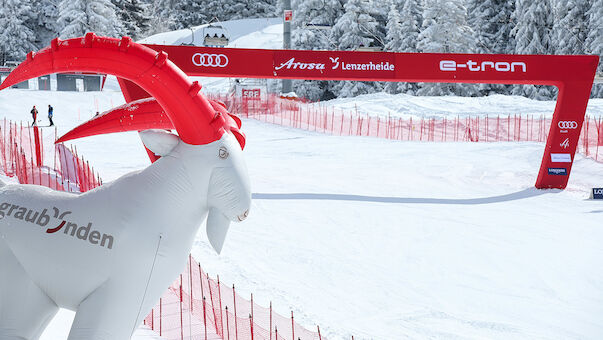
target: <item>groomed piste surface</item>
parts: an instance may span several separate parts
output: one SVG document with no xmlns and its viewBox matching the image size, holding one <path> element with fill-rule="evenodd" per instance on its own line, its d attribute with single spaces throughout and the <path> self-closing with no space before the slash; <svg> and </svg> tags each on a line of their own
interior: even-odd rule
<svg viewBox="0 0 603 340">
<path fill-rule="evenodd" d="M 267 306 L 270 299 L 276 311 L 285 316 L 292 307 L 298 321 L 310 328 L 319 323 L 323 334 L 334 340 L 354 335 L 356 339 L 427 339 L 431 338 L 490 339 L 598 339 L 603 335 L 603 229 L 600 222 L 603 211 L 603 203 L 587 200 L 589 188 L 603 185 L 603 165 L 577 155 L 567 191 L 538 191 L 533 187 L 544 145 L 536 143 L 408 143 L 360 137 L 332 137 L 244 119 L 243 130 L 248 137 L 246 155 L 255 198 L 249 220 L 232 227 L 221 256 L 216 256 L 200 233 L 193 254 L 210 274 L 219 274 L 222 282 L 236 284 L 239 294 L 254 293 L 254 301 Z M 28 111 L 35 103 L 43 114 L 47 103 L 55 105 L 55 121 L 61 134 L 92 114 L 84 110 L 98 102 L 101 109 L 120 104 L 120 93 L 65 93 L 16 90 L 0 92 L 0 113 L 10 119 L 29 119 Z M 90 137 L 76 142 L 79 151 L 96 167 L 106 181 L 148 164 L 136 133 Z M 43 339 L 59 339 L 68 332 L 70 313 L 62 312 Z M 139 330 L 138 338 L 149 337 Z M 48 139 L 53 132 L 46 128 Z"/>
</svg>

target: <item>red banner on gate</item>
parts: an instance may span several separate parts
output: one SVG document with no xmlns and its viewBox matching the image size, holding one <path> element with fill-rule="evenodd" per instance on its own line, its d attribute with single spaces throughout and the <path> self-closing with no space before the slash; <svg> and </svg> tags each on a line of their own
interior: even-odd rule
<svg viewBox="0 0 603 340">
<path fill-rule="evenodd" d="M 286 77 L 308 79 L 322 79 L 326 78 L 335 79 L 345 79 L 372 80 L 376 78 L 383 79 L 393 79 L 395 76 L 394 53 L 388 53 L 356 52 L 334 51 L 319 53 L 315 51 L 302 51 L 278 50 L 274 52 L 274 75 L 277 77 Z"/>
</svg>

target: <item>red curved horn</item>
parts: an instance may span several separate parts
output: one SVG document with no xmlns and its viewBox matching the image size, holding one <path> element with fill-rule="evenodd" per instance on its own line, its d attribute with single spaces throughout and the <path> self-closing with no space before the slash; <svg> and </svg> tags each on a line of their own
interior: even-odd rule
<svg viewBox="0 0 603 340">
<path fill-rule="evenodd" d="M 148 129 L 174 129 L 174 126 L 157 101 L 151 98 L 147 98 L 140 100 L 131 102 L 112 109 L 92 118 L 71 130 L 55 141 L 55 143 L 61 143 L 70 140 L 91 136 L 118 132 L 137 131 Z"/>
<path fill-rule="evenodd" d="M 149 129 L 174 129 L 174 126 L 157 101 L 151 98 L 147 98 L 134 101 L 105 112 L 76 127 L 59 138 L 55 143 L 59 143 L 74 139 L 95 135 L 129 131 L 137 131 Z M 226 119 L 224 128 L 233 134 L 243 149 L 245 145 L 245 136 L 240 130 L 241 122 L 239 118 L 227 112 L 223 104 L 215 101 L 209 100 L 211 106 L 215 110 Z"/>
<path fill-rule="evenodd" d="M 70 72 L 94 72 L 112 74 L 132 81 L 152 95 L 162 107 L 183 140 L 189 144 L 206 144 L 219 139 L 224 134 L 227 118 L 217 113 L 201 92 L 201 85 L 197 82 L 191 82 L 183 72 L 168 59 L 166 52 L 158 52 L 134 42 L 128 36 L 120 39 L 97 36 L 93 33 L 88 33 L 85 37 L 66 40 L 53 39 L 50 46 L 36 53 L 30 52 L 27 57 L 5 80 L 0 86 L 0 90 L 28 79 L 51 73 Z"/>
</svg>

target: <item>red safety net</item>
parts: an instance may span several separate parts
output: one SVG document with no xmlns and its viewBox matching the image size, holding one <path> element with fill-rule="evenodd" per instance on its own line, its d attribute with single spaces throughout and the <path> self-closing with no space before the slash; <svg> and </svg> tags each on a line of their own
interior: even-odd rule
<svg viewBox="0 0 603 340">
<path fill-rule="evenodd" d="M 77 155 L 77 150 L 73 150 L 59 143 L 55 148 L 52 145 L 56 139 L 56 130 L 54 130 L 50 141 L 44 138 L 41 127 L 18 124 L 4 119 L 0 125 L 0 172 L 10 177 L 16 177 L 20 184 L 35 184 L 45 186 L 56 190 L 74 192 L 84 192 L 101 185 L 102 181 L 87 161 Z M 51 143 L 51 147 L 45 152 L 44 143 Z"/>
<path fill-rule="evenodd" d="M 315 103 L 285 99 L 273 94 L 260 98 L 247 99 L 233 96 L 212 94 L 209 97 L 226 103 L 230 111 L 245 117 L 279 125 L 340 136 L 364 136 L 406 141 L 447 142 L 516 142 L 521 141 L 546 142 L 552 119 L 542 116 L 527 115 L 463 116 L 436 118 L 425 118 L 378 116 L 361 113 L 356 110 L 342 110 Z M 593 118 L 587 115 L 582 128 L 578 151 L 598 161 L 603 161 L 603 136 L 602 117 Z"/>
<path fill-rule="evenodd" d="M 246 299 L 237 294 L 234 285 L 231 287 L 209 277 L 195 260 L 190 257 L 186 268 L 180 278 L 171 285 L 160 301 L 145 319 L 143 323 L 168 340 L 187 339 L 265 340 L 304 340 L 323 339 L 318 330 L 314 332 L 309 330 L 298 324 L 295 320 L 292 312 L 290 317 L 281 316 L 273 311 L 271 303 L 268 307 L 263 307 L 252 301 L 253 297 Z"/>
</svg>

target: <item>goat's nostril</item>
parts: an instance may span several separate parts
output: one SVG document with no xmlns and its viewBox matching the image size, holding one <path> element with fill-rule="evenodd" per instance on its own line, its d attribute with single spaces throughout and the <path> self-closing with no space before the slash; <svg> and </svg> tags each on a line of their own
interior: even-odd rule
<svg viewBox="0 0 603 340">
<path fill-rule="evenodd" d="M 225 159 L 228 158 L 229 154 L 228 149 L 225 147 L 220 147 L 219 152 L 219 156 L 221 159 Z"/>
<path fill-rule="evenodd" d="M 246 210 L 243 214 L 238 216 L 239 221 L 243 221 L 248 217 L 249 211 L 250 210 Z"/>
</svg>

